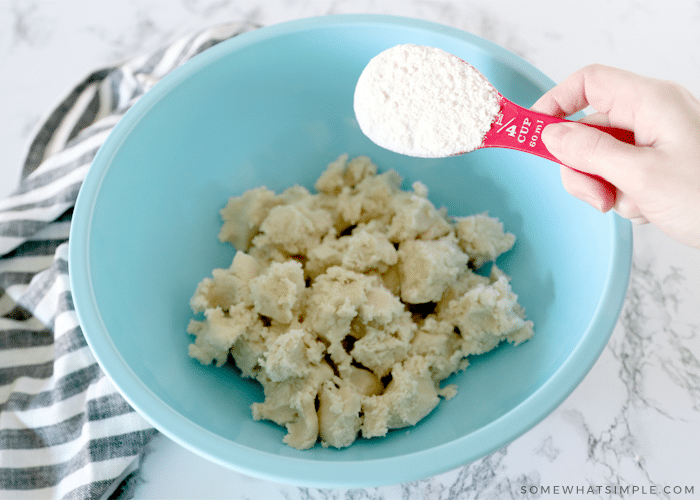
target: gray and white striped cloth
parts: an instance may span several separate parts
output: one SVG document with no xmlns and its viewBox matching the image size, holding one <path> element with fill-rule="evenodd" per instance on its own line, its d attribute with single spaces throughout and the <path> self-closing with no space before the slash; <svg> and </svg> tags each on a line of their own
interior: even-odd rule
<svg viewBox="0 0 700 500">
<path fill-rule="evenodd" d="M 244 22 L 217 26 L 187 36 L 162 49 L 140 56 L 121 65 L 95 71 L 74 88 L 44 122 L 30 145 L 19 187 L 11 196 L 0 201 L 0 498 L 25 499 L 49 499 L 124 498 L 130 495 L 122 479 L 135 470 L 146 445 L 157 432 L 127 404 L 97 364 L 83 336 L 73 306 L 68 276 L 68 239 L 72 210 L 81 184 L 93 158 L 113 127 L 137 99 L 170 71 L 214 44 L 256 27 Z"/>
</svg>

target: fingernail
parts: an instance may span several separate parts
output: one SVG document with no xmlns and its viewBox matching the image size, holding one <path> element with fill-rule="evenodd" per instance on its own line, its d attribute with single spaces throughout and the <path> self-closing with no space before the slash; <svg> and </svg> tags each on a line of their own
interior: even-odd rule
<svg viewBox="0 0 700 500">
<path fill-rule="evenodd" d="M 591 196 L 589 197 L 582 197 L 582 200 L 590 205 L 597 210 L 601 212 L 605 212 L 603 210 L 603 201 L 599 198 L 595 196 Z"/>
<path fill-rule="evenodd" d="M 644 216 L 641 216 L 637 217 L 628 219 L 634 224 L 637 225 L 641 225 L 649 223 L 648 219 Z"/>
<path fill-rule="evenodd" d="M 593 176 L 589 176 L 596 181 L 591 183 L 588 187 L 575 195 L 578 198 L 587 203 L 600 212 L 605 213 L 612 209 L 615 205 L 618 193 L 616 188 L 603 179 Z"/>
</svg>

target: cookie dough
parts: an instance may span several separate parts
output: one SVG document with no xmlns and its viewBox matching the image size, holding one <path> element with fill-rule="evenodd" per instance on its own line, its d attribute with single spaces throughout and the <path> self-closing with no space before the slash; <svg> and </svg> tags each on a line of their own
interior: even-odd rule
<svg viewBox="0 0 700 500">
<path fill-rule="evenodd" d="M 315 193 L 296 185 L 277 195 L 263 186 L 232 198 L 221 212 L 223 222 L 219 238 L 237 248 L 230 268 L 215 270 L 200 282 L 190 302 L 193 312 L 202 316 L 191 320 L 187 331 L 195 337 L 188 354 L 202 363 L 220 366 L 230 360 L 240 369 L 242 376 L 256 379 L 263 385 L 265 400 L 251 406 L 253 418 L 270 420 L 288 429 L 283 441 L 296 449 L 308 449 L 320 441 L 323 446 L 347 447 L 357 439 L 383 436 L 391 429 L 414 425 L 430 413 L 441 401 L 457 394 L 455 385 L 440 386 L 444 379 L 468 366 L 468 357 L 489 351 L 504 341 L 517 344 L 533 336 L 533 323 L 527 320 L 506 275 L 494 265 L 489 277 L 473 271 L 512 248 L 516 238 L 496 219 L 483 214 L 452 218 L 429 202 L 427 186 L 415 181 L 410 192 L 401 189 L 401 177 L 392 170 L 380 174 L 369 158 L 362 156 L 350 159 L 344 154 L 328 166 L 315 185 Z"/>
</svg>

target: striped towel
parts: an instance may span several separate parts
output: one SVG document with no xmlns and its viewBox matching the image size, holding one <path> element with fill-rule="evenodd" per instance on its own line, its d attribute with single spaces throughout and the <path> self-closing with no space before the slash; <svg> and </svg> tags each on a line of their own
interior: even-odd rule
<svg viewBox="0 0 700 500">
<path fill-rule="evenodd" d="M 73 89 L 45 121 L 31 142 L 19 188 L 9 197 L 0 201 L 0 498 L 41 499 L 128 498 L 131 494 L 123 479 L 133 475 L 145 446 L 157 432 L 127 404 L 98 366 L 84 338 L 74 310 L 68 276 L 68 240 L 72 209 L 80 186 L 93 157 L 115 124 L 139 97 L 173 69 L 214 44 L 256 27 L 245 23 L 225 24 L 192 34 L 168 46 L 117 66 L 95 71 Z"/>
</svg>

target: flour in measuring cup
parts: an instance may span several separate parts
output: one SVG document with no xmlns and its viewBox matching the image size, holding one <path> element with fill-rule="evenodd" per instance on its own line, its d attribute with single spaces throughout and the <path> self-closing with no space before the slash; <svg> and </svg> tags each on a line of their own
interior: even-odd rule
<svg viewBox="0 0 700 500">
<path fill-rule="evenodd" d="M 500 110 L 498 92 L 480 72 L 459 58 L 438 48 L 408 44 L 402 44 L 381 52 L 370 61 L 359 77 L 354 94 L 354 111 L 362 132 L 378 145 L 398 153 L 418 157 L 444 157 L 474 150 L 480 146 Z"/>
</svg>

